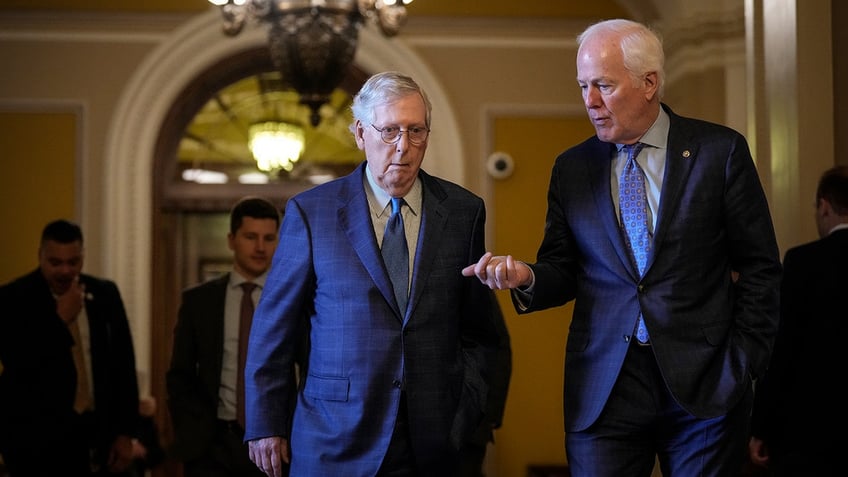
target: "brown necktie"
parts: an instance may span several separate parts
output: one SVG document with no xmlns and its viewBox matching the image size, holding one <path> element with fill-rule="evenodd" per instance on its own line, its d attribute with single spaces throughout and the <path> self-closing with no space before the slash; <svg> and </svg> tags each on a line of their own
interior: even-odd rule
<svg viewBox="0 0 848 477">
<path fill-rule="evenodd" d="M 240 313 L 238 339 L 239 343 L 238 350 L 237 385 L 236 391 L 237 413 L 237 420 L 243 430 L 245 426 L 244 387 L 244 371 L 247 352 L 248 342 L 254 310 L 254 305 L 251 294 L 257 285 L 249 282 L 245 282 L 241 284 L 243 291 L 240 309 Z"/>
<path fill-rule="evenodd" d="M 74 340 L 74 344 L 72 348 L 74 362 L 77 375 L 77 384 L 74 405 L 74 410 L 79 414 L 89 409 L 91 404 L 91 399 L 87 369 L 85 361 L 79 327 L 79 318 L 68 326 Z"/>
</svg>

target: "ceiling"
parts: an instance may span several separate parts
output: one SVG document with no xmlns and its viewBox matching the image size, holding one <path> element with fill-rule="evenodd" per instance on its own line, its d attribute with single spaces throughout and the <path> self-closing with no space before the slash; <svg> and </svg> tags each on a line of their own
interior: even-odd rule
<svg viewBox="0 0 848 477">
<path fill-rule="evenodd" d="M 303 127 L 305 134 L 305 148 L 301 159 L 290 173 L 283 171 L 270 176 L 271 181 L 301 179 L 314 183 L 349 171 L 365 157 L 356 146 L 349 128 L 352 118 L 350 111 L 351 93 L 340 88 L 334 89 L 329 102 L 320 108 L 321 122 L 314 128 L 309 121 L 310 109 L 299 102 L 299 94 L 284 83 L 278 71 L 263 71 L 240 79 L 213 92 L 187 125 L 178 146 L 177 157 L 179 165 L 177 175 L 182 177 L 182 171 L 189 168 L 222 172 L 229 177 L 229 182 L 236 182 L 241 174 L 258 172 L 248 145 L 248 127 L 252 124 L 269 120 L 293 123 Z"/>
<path fill-rule="evenodd" d="M 590 18 L 605 17 L 618 11 L 622 15 L 626 14 L 620 5 L 632 3 L 643 3 L 650 0 L 607 0 L 581 1 L 554 0 L 532 1 L 499 0 L 415 0 L 408 6 L 409 16 L 471 16 L 573 18 Z M 211 7 L 207 0 L 149 0 L 132 2 L 128 1 L 102 0 L 3 0 L 0 4 L 0 10 L 46 10 L 161 13 L 189 13 L 200 12 Z"/>
</svg>

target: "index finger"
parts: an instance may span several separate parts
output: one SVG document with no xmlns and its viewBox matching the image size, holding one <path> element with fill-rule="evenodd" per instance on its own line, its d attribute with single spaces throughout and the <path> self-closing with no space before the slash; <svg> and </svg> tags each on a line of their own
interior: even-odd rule
<svg viewBox="0 0 848 477">
<path fill-rule="evenodd" d="M 485 280 L 485 273 L 487 265 L 493 255 L 491 252 L 485 252 L 477 262 L 467 266 L 462 269 L 462 275 L 469 277 L 475 275 L 481 280 Z"/>
</svg>

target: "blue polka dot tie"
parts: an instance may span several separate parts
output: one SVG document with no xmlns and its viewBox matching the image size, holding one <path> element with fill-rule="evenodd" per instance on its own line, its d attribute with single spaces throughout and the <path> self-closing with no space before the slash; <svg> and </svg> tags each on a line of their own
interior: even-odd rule
<svg viewBox="0 0 848 477">
<path fill-rule="evenodd" d="M 626 145 L 622 147 L 627 153 L 627 160 L 621 174 L 619 185 L 619 202 L 622 228 L 625 241 L 630 249 L 631 255 L 640 275 L 644 274 L 648 256 L 652 248 L 651 238 L 648 227 L 648 208 L 644 173 L 635 159 L 644 146 L 641 142 L 631 145 Z M 645 344 L 649 342 L 649 335 L 640 311 L 634 335 L 639 342 Z"/>
<path fill-rule="evenodd" d="M 391 198 L 392 212 L 387 223 L 382 243 L 381 252 L 393 286 L 394 292 L 401 314 L 405 313 L 408 297 L 409 267 L 409 253 L 404 228 L 403 219 L 401 211 L 404 200 L 400 198 Z"/>
</svg>

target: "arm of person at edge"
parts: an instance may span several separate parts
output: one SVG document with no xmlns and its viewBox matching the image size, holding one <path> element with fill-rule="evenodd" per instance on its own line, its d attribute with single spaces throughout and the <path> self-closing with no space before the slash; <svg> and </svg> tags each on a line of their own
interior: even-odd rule
<svg viewBox="0 0 848 477">
<path fill-rule="evenodd" d="M 534 281 L 534 276 L 531 268 L 525 263 L 514 259 L 511 255 L 501 256 L 496 256 L 487 251 L 476 264 L 471 264 L 462 270 L 463 276 L 470 277 L 476 275 L 479 280 L 493 290 L 501 290 L 516 289 L 523 292 L 531 292 Z"/>
<path fill-rule="evenodd" d="M 282 473 L 282 463 L 290 464 L 290 456 L 287 439 L 279 436 L 272 436 L 253 440 L 248 442 L 249 456 L 252 462 L 269 477 L 281 477 Z"/>
<path fill-rule="evenodd" d="M 768 447 L 762 439 L 755 437 L 751 437 L 748 446 L 750 460 L 754 464 L 761 467 L 768 467 L 769 459 L 769 454 Z"/>
<path fill-rule="evenodd" d="M 127 435 L 118 435 L 112 445 L 110 449 L 109 457 L 107 463 L 110 471 L 114 473 L 119 473 L 127 470 L 133 462 L 133 450 L 132 437 Z"/>
</svg>

